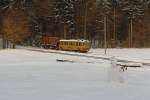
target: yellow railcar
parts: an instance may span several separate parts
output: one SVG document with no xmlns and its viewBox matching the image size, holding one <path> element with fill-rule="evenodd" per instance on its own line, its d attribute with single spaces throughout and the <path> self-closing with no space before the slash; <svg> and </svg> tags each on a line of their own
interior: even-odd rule
<svg viewBox="0 0 150 100">
<path fill-rule="evenodd" d="M 84 52 L 88 52 L 91 46 L 90 47 L 90 42 L 87 40 L 60 40 L 59 43 L 59 49 L 62 50 L 73 51 Z"/>
</svg>

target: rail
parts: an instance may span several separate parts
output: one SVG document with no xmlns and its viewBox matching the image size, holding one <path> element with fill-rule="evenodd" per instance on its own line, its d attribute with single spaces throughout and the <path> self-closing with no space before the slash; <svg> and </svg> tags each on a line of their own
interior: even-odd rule
<svg viewBox="0 0 150 100">
<path fill-rule="evenodd" d="M 64 55 L 75 56 L 84 57 L 96 59 L 109 60 L 111 60 L 109 59 L 113 56 L 106 55 L 102 55 L 96 56 L 98 55 L 93 55 L 81 53 L 73 52 L 69 52 L 56 50 L 44 49 L 40 48 L 28 47 L 19 47 L 19 49 L 23 49 L 31 51 L 34 51 L 46 53 L 52 53 Z M 116 58 L 118 62 L 129 63 L 141 63 L 143 65 L 150 66 L 150 62 L 147 62 L 140 59 L 131 59 L 120 57 L 116 57 Z"/>
</svg>

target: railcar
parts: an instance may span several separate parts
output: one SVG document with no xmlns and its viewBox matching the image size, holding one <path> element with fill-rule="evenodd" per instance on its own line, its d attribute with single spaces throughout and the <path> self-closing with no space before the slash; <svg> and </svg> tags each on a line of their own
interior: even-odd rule
<svg viewBox="0 0 150 100">
<path fill-rule="evenodd" d="M 44 36 L 42 38 L 42 45 L 41 46 L 46 49 L 50 48 L 53 49 L 57 49 L 58 47 L 59 42 L 60 38 L 58 37 Z"/>
<path fill-rule="evenodd" d="M 88 52 L 90 48 L 90 42 L 87 40 L 70 40 L 60 39 L 59 37 L 55 37 L 45 36 L 42 38 L 42 47 L 48 49 L 48 48 L 62 50 L 71 51 L 84 52 Z"/>
<path fill-rule="evenodd" d="M 90 42 L 87 40 L 60 40 L 59 43 L 59 49 L 62 50 L 73 51 L 84 52 L 88 52 L 90 48 Z"/>
</svg>

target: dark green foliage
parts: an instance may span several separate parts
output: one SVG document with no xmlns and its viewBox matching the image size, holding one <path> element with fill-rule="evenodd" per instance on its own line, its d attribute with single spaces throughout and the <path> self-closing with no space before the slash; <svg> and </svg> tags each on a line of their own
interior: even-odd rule
<svg viewBox="0 0 150 100">
<path fill-rule="evenodd" d="M 67 32 L 72 33 L 74 32 L 75 25 L 74 18 L 74 12 L 75 14 L 74 9 L 74 2 L 76 1 L 72 0 L 58 0 L 56 1 L 55 16 L 54 14 L 57 23 L 58 23 L 62 24 L 67 25 L 69 31 Z"/>
<path fill-rule="evenodd" d="M 0 7 L 4 7 L 10 3 L 10 0 L 0 0 Z"/>
<path fill-rule="evenodd" d="M 144 15 L 144 2 L 139 0 L 120 0 L 120 5 L 122 9 L 123 13 L 124 11 L 126 15 L 129 19 L 135 19 L 136 18 Z"/>
<path fill-rule="evenodd" d="M 85 36 L 89 39 L 96 39 L 102 43 L 103 43 L 104 37 L 103 38 L 104 32 L 103 28 L 104 30 L 103 21 L 105 15 L 107 18 L 107 39 L 109 44 L 111 44 L 111 40 L 113 39 L 117 41 L 126 42 L 128 42 L 129 35 L 131 22 L 132 19 L 132 28 L 133 28 L 132 32 L 134 33 L 133 38 L 134 40 L 138 41 L 138 37 L 137 34 L 143 34 L 143 38 L 140 39 L 144 39 L 144 34 L 150 34 L 150 32 L 148 28 L 149 26 L 150 4 L 150 0 L 95 0 L 98 1 L 92 0 L 0 0 L 0 11 L 4 11 L 0 15 L 1 17 L 4 16 L 3 18 L 8 15 L 7 11 L 10 10 L 20 9 L 21 8 L 25 13 L 29 22 L 28 27 L 29 25 L 29 29 L 33 35 L 32 36 L 31 40 L 37 35 L 45 34 L 53 36 L 59 36 L 64 37 L 64 34 L 66 34 L 67 38 L 83 38 L 85 32 L 87 36 Z M 142 29 L 140 31 L 140 33 L 138 29 Z M 85 30 L 85 26 L 86 28 L 86 33 Z M 148 37 L 145 38 L 148 40 Z"/>
</svg>

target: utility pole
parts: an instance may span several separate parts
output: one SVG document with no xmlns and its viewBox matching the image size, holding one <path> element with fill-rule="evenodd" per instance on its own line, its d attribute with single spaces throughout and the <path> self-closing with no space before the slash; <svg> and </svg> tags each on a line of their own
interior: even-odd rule
<svg viewBox="0 0 150 100">
<path fill-rule="evenodd" d="M 104 44 L 105 54 L 106 56 L 107 50 L 107 17 L 105 15 L 104 20 Z"/>
<path fill-rule="evenodd" d="M 87 3 L 85 3 L 85 12 L 84 25 L 84 39 L 86 39 L 87 31 Z"/>
<path fill-rule="evenodd" d="M 129 40 L 129 48 L 132 48 L 133 44 L 133 19 L 131 17 L 129 24 L 129 32 L 128 36 Z"/>
<path fill-rule="evenodd" d="M 131 26 L 130 31 L 130 46 L 132 49 L 133 43 L 133 19 L 131 18 L 130 26 L 131 24 L 130 28 Z"/>
</svg>

